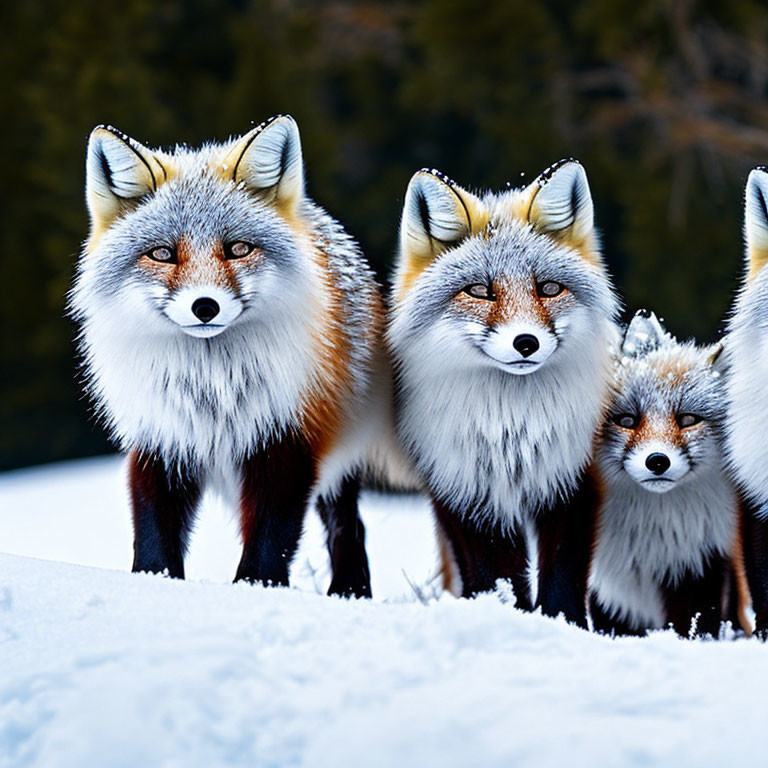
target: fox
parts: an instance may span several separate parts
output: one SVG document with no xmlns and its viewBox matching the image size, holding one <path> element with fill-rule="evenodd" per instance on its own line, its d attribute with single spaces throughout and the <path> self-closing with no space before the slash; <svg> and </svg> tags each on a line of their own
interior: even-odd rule
<svg viewBox="0 0 768 768">
<path fill-rule="evenodd" d="M 768 393 L 765 386 L 768 371 L 768 268 L 768 166 L 759 166 L 751 171 L 746 182 L 743 203 L 743 237 L 745 261 L 744 275 L 726 326 L 725 340 L 727 363 L 726 387 L 727 413 L 725 428 L 726 447 L 731 472 L 745 499 L 743 519 L 744 559 L 755 616 L 755 631 L 761 639 L 768 640 L 768 447 L 762 427 L 762 420 L 768 406 Z"/>
<path fill-rule="evenodd" d="M 404 200 L 387 338 L 394 366 L 396 427 L 403 447 L 430 495 L 435 518 L 445 590 L 466 598 L 493 589 L 498 579 L 511 581 L 517 607 L 528 611 L 535 607 L 529 567 L 537 558 L 539 575 L 536 602 L 548 616 L 563 613 L 567 619 L 586 628 L 586 586 L 591 536 L 589 516 L 598 490 L 586 470 L 609 397 L 611 346 L 616 340 L 618 303 L 600 253 L 589 184 L 582 164 L 570 157 L 551 166 L 526 187 L 474 194 L 435 169 L 422 169 L 411 178 Z M 535 530 L 539 555 L 532 552 L 530 529 Z"/>
<path fill-rule="evenodd" d="M 150 149 L 109 125 L 96 126 L 87 142 L 86 195 L 91 230 L 79 258 L 69 308 L 77 324 L 85 387 L 111 437 L 127 455 L 134 534 L 133 571 L 161 573 L 184 579 L 184 558 L 201 495 L 208 487 L 223 495 L 238 512 L 242 551 L 235 579 L 286 586 L 307 509 L 313 498 L 327 530 L 332 572 L 329 594 L 370 597 L 370 573 L 358 503 L 360 484 L 387 418 L 386 365 L 382 342 L 384 316 L 379 286 L 355 240 L 306 193 L 299 127 L 290 115 L 275 115 L 240 137 L 198 148 Z"/>
<path fill-rule="evenodd" d="M 723 622 L 729 619 L 737 631 L 751 632 L 746 616 L 747 596 L 740 539 L 741 499 L 727 470 L 722 435 L 726 406 L 723 372 L 723 344 L 697 346 L 693 341 L 680 342 L 668 332 L 652 311 L 639 310 L 628 325 L 615 363 L 612 399 L 595 453 L 594 470 L 603 491 L 597 516 L 590 574 L 590 610 L 594 631 L 617 635 L 643 635 L 646 631 L 671 626 L 680 636 L 708 635 L 718 638 Z"/>
</svg>

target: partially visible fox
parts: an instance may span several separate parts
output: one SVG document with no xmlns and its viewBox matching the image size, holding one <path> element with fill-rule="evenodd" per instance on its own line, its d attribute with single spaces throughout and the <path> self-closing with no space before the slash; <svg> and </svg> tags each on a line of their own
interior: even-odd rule
<svg viewBox="0 0 768 768">
<path fill-rule="evenodd" d="M 768 442 L 766 438 L 765 417 L 768 410 L 768 279 L 768 166 L 753 169 L 747 180 L 744 199 L 745 276 L 728 323 L 726 337 L 728 414 L 726 424 L 726 441 L 731 468 L 746 501 L 743 523 L 744 527 L 745 562 L 756 619 L 756 632 L 768 640 Z"/>
<path fill-rule="evenodd" d="M 600 255 L 593 223 L 593 204 L 584 168 L 575 160 L 565 160 L 549 168 L 528 187 L 475 196 L 435 170 L 423 170 L 414 175 L 406 193 L 388 339 L 394 357 L 398 430 L 402 441 L 431 494 L 438 527 L 446 587 L 465 597 L 492 588 L 499 577 L 513 581 L 519 607 L 531 608 L 526 528 L 535 522 L 539 547 L 539 602 L 547 614 L 565 613 L 568 618 L 586 627 L 586 583 L 596 489 L 585 471 L 608 399 L 611 343 L 615 340 L 617 303 Z"/>
<path fill-rule="evenodd" d="M 133 569 L 183 577 L 186 545 L 201 493 L 211 484 L 228 494 L 239 508 L 243 550 L 236 578 L 286 585 L 310 496 L 317 494 L 319 510 L 327 526 L 333 570 L 330 593 L 370 595 L 370 584 L 363 529 L 357 507 L 359 480 L 387 418 L 386 371 L 381 346 L 382 308 L 379 289 L 357 245 L 339 224 L 306 196 L 299 130 L 291 117 L 278 115 L 237 139 L 199 149 L 151 150 L 109 126 L 98 126 L 89 138 L 87 158 L 87 200 L 92 227 L 78 264 L 70 307 L 81 328 L 80 341 L 88 389 L 112 436 L 128 454 L 135 537 Z"/>
<path fill-rule="evenodd" d="M 629 325 L 615 367 L 614 393 L 595 458 L 596 473 L 604 493 L 598 512 L 590 585 L 590 609 L 595 630 L 620 634 L 637 634 L 672 624 L 680 635 L 701 634 L 718 635 L 722 621 L 729 618 L 749 633 L 744 607 L 748 601 L 741 558 L 739 496 L 726 471 L 721 432 L 725 414 L 724 386 L 721 374 L 722 346 L 700 347 L 691 342 L 680 343 L 665 331 L 654 314 L 641 309 Z"/>
</svg>

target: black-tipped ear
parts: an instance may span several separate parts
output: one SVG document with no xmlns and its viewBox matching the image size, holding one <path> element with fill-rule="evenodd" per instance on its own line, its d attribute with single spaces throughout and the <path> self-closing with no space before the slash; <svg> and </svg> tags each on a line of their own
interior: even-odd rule
<svg viewBox="0 0 768 768">
<path fill-rule="evenodd" d="M 421 169 L 411 178 L 406 193 L 400 226 L 400 249 L 397 271 L 397 281 L 399 288 L 403 289 L 439 256 L 448 249 L 455 246 L 487 223 L 482 202 L 443 174 L 433 169 Z"/>
<path fill-rule="evenodd" d="M 622 346 L 622 355 L 630 357 L 640 357 L 670 342 L 671 338 L 653 312 L 646 309 L 641 309 L 636 312 L 626 329 Z"/>
<path fill-rule="evenodd" d="M 594 212 L 592 198 L 585 170 L 577 160 L 570 158 L 559 162 L 544 171 L 535 182 L 534 196 L 528 214 L 528 220 L 538 229 L 558 236 L 577 247 L 585 242 L 593 232 L 594 224 Z"/>
<path fill-rule="evenodd" d="M 401 223 L 401 241 L 403 248 L 413 256 L 430 260 L 447 248 L 456 244 L 469 235 L 472 230 L 471 215 L 457 184 L 444 175 L 432 170 L 423 170 L 416 173 L 411 179 L 406 194 Z"/>
<path fill-rule="evenodd" d="M 227 165 L 232 168 L 232 179 L 266 200 L 289 209 L 295 209 L 304 196 L 304 176 L 302 150 L 298 127 L 294 119 L 287 115 L 277 115 L 264 122 L 237 141 L 228 155 Z"/>
<path fill-rule="evenodd" d="M 165 168 L 148 148 L 112 127 L 102 125 L 95 128 L 90 135 L 88 143 L 86 169 L 86 197 L 92 225 L 92 230 L 96 231 L 105 227 L 140 198 L 154 191 L 165 179 Z"/>
<path fill-rule="evenodd" d="M 725 343 L 721 341 L 710 346 L 708 350 L 707 363 L 710 368 L 718 373 L 722 374 L 725 370 L 727 366 L 727 356 L 725 353 Z"/>
<path fill-rule="evenodd" d="M 744 209 L 744 234 L 749 278 L 755 277 L 768 260 L 768 167 L 762 166 L 750 171 L 745 190 Z"/>
</svg>

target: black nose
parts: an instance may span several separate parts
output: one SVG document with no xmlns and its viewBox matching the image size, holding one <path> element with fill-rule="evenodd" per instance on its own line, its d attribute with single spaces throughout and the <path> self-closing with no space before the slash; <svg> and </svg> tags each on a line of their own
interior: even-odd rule
<svg viewBox="0 0 768 768">
<path fill-rule="evenodd" d="M 528 357 L 537 351 L 540 345 L 536 337 L 531 334 L 520 334 L 514 339 L 513 344 L 514 348 L 524 357 Z"/>
<path fill-rule="evenodd" d="M 669 468 L 671 463 L 669 457 L 662 453 L 652 453 L 647 458 L 645 463 L 647 468 L 656 475 L 663 475 Z"/>
<path fill-rule="evenodd" d="M 204 297 L 196 300 L 191 307 L 193 313 L 202 323 L 208 323 L 218 315 L 220 308 L 217 302 L 209 297 Z"/>
</svg>

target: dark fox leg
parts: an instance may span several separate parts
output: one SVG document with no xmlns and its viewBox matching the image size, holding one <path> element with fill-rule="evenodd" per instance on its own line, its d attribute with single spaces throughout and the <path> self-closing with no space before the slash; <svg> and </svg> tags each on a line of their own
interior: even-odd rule
<svg viewBox="0 0 768 768">
<path fill-rule="evenodd" d="M 290 564 L 295 554 L 303 528 L 303 523 L 312 486 L 315 481 L 315 463 L 308 445 L 300 438 L 289 434 L 274 440 L 244 461 L 241 501 L 241 529 L 243 549 L 235 580 L 247 580 L 276 585 L 288 585 Z"/>
<path fill-rule="evenodd" d="M 665 605 L 667 616 L 667 623 L 671 623 L 676 632 L 684 637 L 690 637 L 693 619 L 697 617 L 695 636 L 703 636 L 708 635 L 718 639 L 723 619 L 723 595 L 728 567 L 727 561 L 722 556 L 715 556 L 706 564 L 703 575 L 688 574 L 672 588 L 667 588 L 665 596 Z"/>
<path fill-rule="evenodd" d="M 593 593 L 589 597 L 590 613 L 594 631 L 599 633 L 618 636 L 642 636 L 646 633 L 644 629 L 638 629 L 633 627 L 623 620 L 613 617 L 604 609 Z"/>
<path fill-rule="evenodd" d="M 443 502 L 432 499 L 438 526 L 448 542 L 461 579 L 461 597 L 470 597 L 482 592 L 493 590 L 498 579 L 507 579 L 512 582 L 516 598 L 516 607 L 526 610 L 533 610 L 527 574 L 528 566 L 526 539 L 524 532 L 509 533 L 496 524 L 480 527 L 470 520 L 449 509 Z"/>
<path fill-rule="evenodd" d="M 744 563 L 755 616 L 755 625 L 756 633 L 761 639 L 768 640 L 768 518 L 758 518 L 756 514 L 759 508 L 745 503 L 743 511 L 744 551 Z"/>
<path fill-rule="evenodd" d="M 537 604 L 545 615 L 556 616 L 563 613 L 568 621 L 575 623 L 584 629 L 588 628 L 586 615 L 587 583 L 592 554 L 596 513 L 599 503 L 599 494 L 596 482 L 591 475 L 586 474 L 577 490 L 567 499 L 558 501 L 551 507 L 540 512 L 536 520 L 539 549 L 539 584 Z"/>
<path fill-rule="evenodd" d="M 133 452 L 129 458 L 129 480 L 133 511 L 134 533 L 134 558 L 132 570 L 159 573 L 166 570 L 171 577 L 184 578 L 184 560 L 189 534 L 200 495 L 200 482 L 192 471 L 181 466 L 167 467 L 161 459 Z"/>
<path fill-rule="evenodd" d="M 360 487 L 359 477 L 345 478 L 335 494 L 324 496 L 319 496 L 317 500 L 317 510 L 327 530 L 327 545 L 331 562 L 332 578 L 328 593 L 345 596 L 371 597 L 370 573 L 365 544 L 365 529 L 358 511 L 358 499 Z"/>
</svg>

